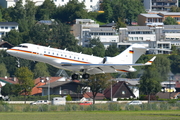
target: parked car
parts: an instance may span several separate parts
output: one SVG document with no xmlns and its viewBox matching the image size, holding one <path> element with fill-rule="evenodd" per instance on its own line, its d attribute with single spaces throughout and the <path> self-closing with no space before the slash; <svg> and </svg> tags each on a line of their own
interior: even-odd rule
<svg viewBox="0 0 180 120">
<path fill-rule="evenodd" d="M 92 102 L 86 102 L 88 101 L 80 103 L 78 104 L 80 105 L 92 105 Z"/>
<path fill-rule="evenodd" d="M 143 103 L 141 101 L 137 100 L 133 101 L 130 102 L 126 104 L 128 105 L 141 105 Z"/>
<path fill-rule="evenodd" d="M 46 100 L 38 100 L 29 104 L 33 105 L 37 105 L 44 104 L 46 105 L 50 104 L 50 101 Z"/>
</svg>

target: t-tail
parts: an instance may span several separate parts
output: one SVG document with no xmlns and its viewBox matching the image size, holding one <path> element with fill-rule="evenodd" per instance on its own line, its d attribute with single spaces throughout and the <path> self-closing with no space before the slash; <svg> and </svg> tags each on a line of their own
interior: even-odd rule
<svg viewBox="0 0 180 120">
<path fill-rule="evenodd" d="M 132 45 L 125 50 L 121 53 L 118 55 L 114 57 L 108 57 L 104 58 L 104 64 L 135 64 L 138 59 L 139 59 L 142 54 L 146 54 L 144 53 L 149 49 L 144 46 L 140 44 L 134 44 Z"/>
</svg>

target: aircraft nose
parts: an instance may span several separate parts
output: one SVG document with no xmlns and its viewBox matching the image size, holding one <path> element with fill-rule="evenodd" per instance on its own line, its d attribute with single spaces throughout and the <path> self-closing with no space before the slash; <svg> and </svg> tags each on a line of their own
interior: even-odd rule
<svg viewBox="0 0 180 120">
<path fill-rule="evenodd" d="M 11 49 L 9 49 L 5 51 L 7 52 L 7 53 L 11 55 L 15 52 Z"/>
</svg>

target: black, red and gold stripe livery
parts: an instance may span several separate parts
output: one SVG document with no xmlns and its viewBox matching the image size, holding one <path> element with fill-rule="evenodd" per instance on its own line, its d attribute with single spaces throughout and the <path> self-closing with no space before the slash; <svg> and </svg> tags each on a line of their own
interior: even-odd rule
<svg viewBox="0 0 180 120">
<path fill-rule="evenodd" d="M 56 56 L 45 54 L 43 56 L 51 58 L 54 58 L 63 60 L 67 60 L 73 62 L 81 63 L 86 64 L 91 64 L 88 62 L 77 60 L 67 58 Z M 24 50 L 14 49 L 8 49 L 10 50 L 19 52 L 28 53 L 30 54 L 39 55 L 39 53 L 35 52 L 28 51 Z"/>
</svg>

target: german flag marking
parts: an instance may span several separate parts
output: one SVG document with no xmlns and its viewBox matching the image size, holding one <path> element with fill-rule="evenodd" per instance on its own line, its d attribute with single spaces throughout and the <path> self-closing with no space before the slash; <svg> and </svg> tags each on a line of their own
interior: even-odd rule
<svg viewBox="0 0 180 120">
<path fill-rule="evenodd" d="M 129 53 L 133 54 L 135 52 L 133 50 L 129 50 Z"/>
</svg>

